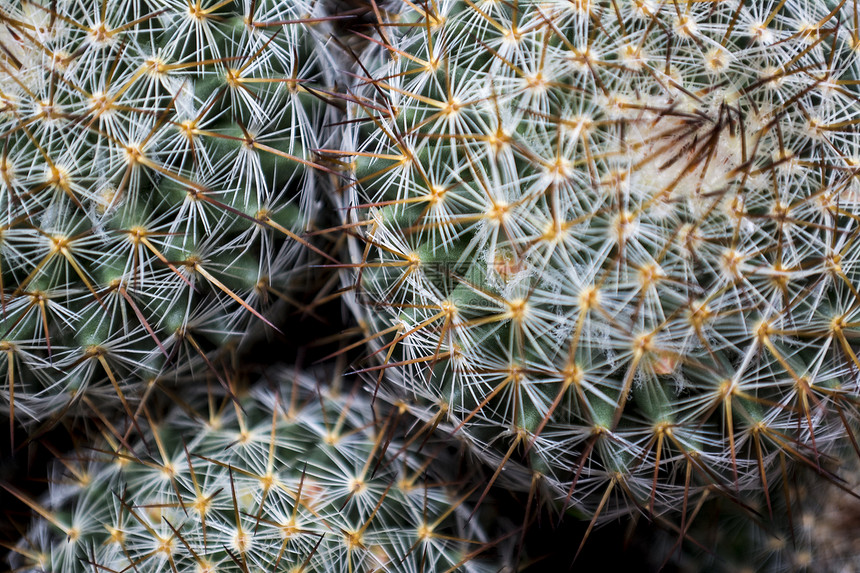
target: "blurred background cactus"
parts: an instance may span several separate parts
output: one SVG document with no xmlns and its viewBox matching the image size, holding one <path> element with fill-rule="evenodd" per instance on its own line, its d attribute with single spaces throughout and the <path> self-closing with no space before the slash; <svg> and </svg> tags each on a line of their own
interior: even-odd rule
<svg viewBox="0 0 860 573">
<path fill-rule="evenodd" d="M 127 402 L 155 379 L 254 329 L 260 329 L 276 320 L 275 307 L 291 302 L 298 285 L 312 284 L 315 278 L 302 267 L 322 253 L 301 236 L 316 227 L 323 177 L 316 176 L 312 150 L 319 145 L 328 106 L 322 93 L 331 81 L 322 25 L 312 2 L 195 2 L 5 2 L 0 13 L 0 131 L 3 141 L 0 163 L 3 213 L 0 253 L 2 268 L 2 381 L 0 400 L 12 423 L 51 422 L 82 405 Z"/>
<path fill-rule="evenodd" d="M 545 494 L 588 519 L 633 512 L 686 513 L 699 493 L 712 488 L 732 497 L 746 490 L 766 491 L 789 462 L 813 467 L 857 415 L 858 262 L 857 237 L 857 32 L 852 2 L 474 2 L 456 0 L 389 9 L 388 21 L 368 47 L 351 109 L 354 131 L 344 136 L 341 157 L 350 160 L 354 181 L 344 187 L 362 241 L 352 244 L 354 305 L 372 348 L 381 391 L 413 404 L 413 412 L 461 436 L 513 486 Z"/>
<path fill-rule="evenodd" d="M 467 520 L 472 509 L 464 502 L 468 494 L 451 471 L 455 468 L 397 439 L 398 411 L 375 411 L 366 395 L 342 392 L 337 376 L 330 387 L 308 373 L 270 372 L 248 395 L 242 392 L 238 381 L 231 380 L 231 389 L 241 397 L 237 402 L 202 391 L 192 403 L 180 402 L 163 421 L 150 420 L 143 438 L 125 448 L 117 436 L 106 435 L 98 446 L 76 452 L 56 465 L 50 492 L 43 502 L 27 500 L 40 516 L 14 551 L 13 562 L 16 571 L 82 571 L 92 567 L 112 571 L 210 571 L 371 572 L 499 571 L 500 564 L 481 555 L 491 549 L 477 519 Z"/>
</svg>

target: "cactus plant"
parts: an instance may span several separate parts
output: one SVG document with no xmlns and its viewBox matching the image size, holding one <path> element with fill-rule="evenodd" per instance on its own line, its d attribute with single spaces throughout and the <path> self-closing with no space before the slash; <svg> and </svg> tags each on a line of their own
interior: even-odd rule
<svg viewBox="0 0 860 573">
<path fill-rule="evenodd" d="M 321 183 L 311 151 L 319 145 L 327 106 L 321 93 L 331 81 L 325 51 L 315 50 L 324 35 L 314 30 L 325 22 L 311 2 L 105 1 L 93 5 L 69 0 L 46 2 L 27 0 L 0 6 L 0 189 L 3 213 L 0 234 L 0 373 L 0 407 L 11 421 L 52 423 L 84 402 L 96 405 L 131 401 L 152 381 L 244 333 L 271 323 L 278 300 L 289 300 L 301 281 L 311 280 L 297 271 L 317 249 L 300 236 L 316 225 Z"/>
<path fill-rule="evenodd" d="M 16 571 L 74 572 L 96 569 L 112 571 L 309 571 L 384 572 L 499 571 L 499 563 L 478 556 L 489 547 L 476 518 L 468 525 L 469 510 L 450 470 L 427 468 L 434 458 L 398 440 L 395 431 L 397 410 L 375 416 L 367 396 L 320 385 L 310 373 L 271 372 L 246 395 L 233 383 L 238 402 L 197 391 L 190 402 L 178 404 L 161 422 L 151 422 L 142 439 L 125 445 L 107 431 L 101 445 L 80 450 L 58 464 L 45 502 L 27 501 L 39 515 L 11 557 Z M 426 476 L 441 476 L 441 483 Z"/>
<path fill-rule="evenodd" d="M 853 2 L 771 1 L 671 2 L 447 0 L 393 5 L 363 56 L 352 96 L 352 129 L 337 154 L 353 180 L 342 189 L 357 236 L 350 250 L 354 307 L 376 361 L 366 365 L 380 391 L 412 403 L 416 414 L 462 437 L 514 487 L 538 489 L 588 520 L 629 511 L 687 513 L 697 492 L 716 490 L 733 497 L 745 491 L 767 491 L 787 462 L 815 466 L 820 453 L 844 438 L 846 426 L 858 413 L 858 213 L 858 30 Z"/>
</svg>

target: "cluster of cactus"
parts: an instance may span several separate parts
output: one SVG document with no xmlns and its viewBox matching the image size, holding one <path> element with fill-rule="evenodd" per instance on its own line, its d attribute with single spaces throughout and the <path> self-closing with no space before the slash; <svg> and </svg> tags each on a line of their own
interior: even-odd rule
<svg viewBox="0 0 860 573">
<path fill-rule="evenodd" d="M 311 2 L 202 3 L 111 1 L 89 4 L 70 1 L 43 3 L 28 1 L 2 7 L 0 71 L 0 185 L 3 215 L 0 248 L 2 315 L 0 342 L 3 376 L 0 398 L 11 419 L 52 421 L 82 403 L 131 398 L 154 379 L 263 323 L 271 324 L 276 301 L 289 301 L 296 282 L 309 280 L 300 268 L 314 252 L 301 236 L 316 225 L 321 179 L 311 159 L 328 106 L 313 90 L 328 87 L 322 42 L 312 30 Z"/>
<path fill-rule="evenodd" d="M 36 516 L 9 559 L 20 571 L 271 571 L 419 572 L 511 570 L 529 549 L 497 551 L 529 536 L 487 526 L 496 485 L 527 498 L 523 528 L 544 508 L 583 522 L 584 538 L 559 550 L 578 556 L 594 526 L 615 517 L 646 515 L 675 532 L 656 561 L 694 570 L 755 566 L 796 571 L 832 552 L 830 571 L 860 566 L 860 550 L 807 527 L 821 481 L 833 482 L 823 502 L 845 509 L 833 523 L 850 519 L 853 480 L 839 481 L 860 454 L 854 435 L 860 416 L 860 134 L 860 9 L 854 0 L 737 0 L 685 2 L 594 0 L 453 0 L 369 2 L 362 0 L 106 0 L 92 6 L 76 0 L 26 1 L 0 7 L 0 167 L 0 408 L 12 428 L 98 414 L 74 455 L 57 464 L 44 497 L 9 488 Z M 348 355 L 363 384 L 340 381 L 340 368 L 322 367 L 333 385 L 315 384 L 311 373 L 277 367 L 247 385 L 235 346 L 253 347 L 263 333 L 277 344 L 284 306 L 316 297 L 337 271 L 355 328 L 308 344 L 341 343 L 330 356 Z M 742 516 L 740 528 L 711 508 L 715 498 Z M 466 472 L 452 457 L 463 452 L 486 465 Z M 226 348 L 230 368 L 212 358 Z"/>
</svg>

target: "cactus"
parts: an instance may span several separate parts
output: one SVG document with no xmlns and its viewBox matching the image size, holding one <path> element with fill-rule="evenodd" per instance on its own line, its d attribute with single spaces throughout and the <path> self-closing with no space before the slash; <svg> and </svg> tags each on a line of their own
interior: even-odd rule
<svg viewBox="0 0 860 573">
<path fill-rule="evenodd" d="M 108 1 L 91 4 L 67 0 L 44 2 L 25 0 L 0 7 L 0 189 L 3 213 L 0 231 L 0 351 L 0 407 L 11 421 L 52 423 L 86 403 L 96 407 L 122 402 L 126 407 L 155 380 L 226 343 L 276 321 L 277 311 L 310 276 L 299 269 L 320 251 L 300 236 L 317 224 L 322 177 L 318 176 L 311 151 L 319 145 L 327 106 L 321 93 L 331 81 L 325 51 L 317 50 L 325 18 L 313 13 L 314 2 Z"/>
<path fill-rule="evenodd" d="M 309 571 L 384 572 L 499 571 L 499 565 L 478 555 L 489 547 L 476 518 L 468 525 L 469 508 L 455 478 L 428 467 L 435 459 L 396 438 L 397 410 L 375 416 L 367 396 L 319 386 L 310 373 L 271 372 L 245 395 L 232 383 L 238 402 L 197 391 L 189 403 L 181 403 L 159 423 L 152 422 L 142 438 L 127 447 L 107 432 L 101 446 L 76 452 L 58 465 L 44 502 L 26 501 L 39 515 L 12 555 L 14 570 L 67 572 L 97 569 L 109 571 Z M 440 475 L 442 482 L 432 481 L 427 475 Z"/>
<path fill-rule="evenodd" d="M 404 400 L 423 419 L 455 433 L 496 468 L 496 477 L 519 489 L 539 490 L 570 511 L 591 520 L 638 511 L 654 514 L 687 513 L 701 492 L 715 490 L 732 497 L 747 491 L 766 491 L 790 464 L 817 466 L 819 454 L 841 439 L 858 410 L 858 213 L 858 31 L 852 2 L 773 1 L 671 2 L 590 0 L 509 2 L 448 0 L 394 5 L 361 59 L 362 74 L 352 87 L 351 129 L 337 154 L 353 177 L 341 190 L 361 239 L 350 244 L 354 308 L 367 337 L 376 391 Z"/>
</svg>

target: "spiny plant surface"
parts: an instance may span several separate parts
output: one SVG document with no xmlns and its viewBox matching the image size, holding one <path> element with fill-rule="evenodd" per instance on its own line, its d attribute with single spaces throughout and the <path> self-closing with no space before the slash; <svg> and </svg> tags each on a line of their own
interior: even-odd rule
<svg viewBox="0 0 860 573">
<path fill-rule="evenodd" d="M 381 392 L 412 402 L 414 413 L 455 433 L 497 467 L 496 478 L 546 495 L 593 518 L 632 511 L 685 513 L 705 486 L 730 496 L 767 488 L 790 463 L 815 466 L 822 446 L 844 439 L 845 425 L 857 412 L 860 320 L 858 226 L 860 211 L 857 5 L 853 2 L 782 1 L 664 2 L 443 0 L 399 5 L 371 38 L 353 89 L 352 129 L 338 155 L 355 180 L 342 189 L 352 206 L 348 224 L 362 240 L 351 245 L 355 307 L 379 365 L 367 364 Z"/>
<path fill-rule="evenodd" d="M 318 146 L 327 106 L 316 89 L 328 86 L 324 51 L 317 50 L 326 18 L 314 13 L 314 2 L 153 1 L 41 2 L 26 0 L 0 6 L 0 338 L 0 406 L 10 420 L 51 422 L 84 403 L 127 402 L 151 381 L 232 338 L 270 323 L 277 303 L 288 300 L 310 276 L 297 272 L 315 248 L 300 236 L 316 224 L 321 178 L 316 175 L 311 150 Z"/>
<path fill-rule="evenodd" d="M 477 525 L 479 516 L 467 525 L 470 511 L 451 471 L 428 472 L 443 477 L 440 483 L 426 476 L 433 457 L 396 438 L 397 410 L 376 416 L 367 396 L 317 386 L 313 375 L 273 373 L 236 401 L 197 392 L 198 398 L 177 406 L 160 422 L 150 422 L 142 437 L 126 446 L 107 431 L 100 444 L 84 446 L 57 464 L 48 495 L 41 503 L 22 497 L 39 514 L 11 557 L 15 571 L 176 571 L 396 572 L 499 571 L 500 565 L 478 557 L 489 545 Z"/>
<path fill-rule="evenodd" d="M 845 573 L 856 570 L 860 559 L 860 548 L 857 541 L 860 530 L 860 500 L 858 496 L 857 455 L 846 443 L 840 449 L 823 458 L 821 469 L 797 468 L 776 484 L 774 494 L 770 499 L 760 494 L 749 500 L 750 506 L 741 507 L 713 497 L 697 509 L 696 515 L 686 524 L 683 532 L 663 532 L 658 542 L 653 542 L 652 566 L 656 568 L 669 564 L 681 572 L 705 571 L 724 572 L 804 572 Z"/>
</svg>

